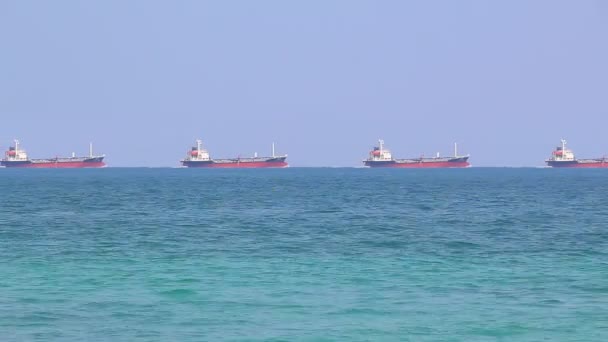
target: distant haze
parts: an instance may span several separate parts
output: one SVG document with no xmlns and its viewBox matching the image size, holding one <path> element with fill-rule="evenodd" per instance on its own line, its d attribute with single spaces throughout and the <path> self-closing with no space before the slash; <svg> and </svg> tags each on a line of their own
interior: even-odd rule
<svg viewBox="0 0 608 342">
<path fill-rule="evenodd" d="M 563 136 L 579 157 L 608 155 L 608 1 L 425 1 L 281 1 L 31 1 L 3 1 L 0 5 L 0 146 L 3 150 L 17 137 L 33 158 L 87 152 L 89 140 L 94 142 L 98 153 L 106 153 L 109 166 L 176 166 L 196 138 L 201 138 L 213 157 L 268 155 L 273 140 L 292 166 L 359 166 L 379 137 L 397 158 L 452 153 L 452 143 L 458 142 L 462 153 L 470 153 L 473 166 L 540 166 Z"/>
</svg>

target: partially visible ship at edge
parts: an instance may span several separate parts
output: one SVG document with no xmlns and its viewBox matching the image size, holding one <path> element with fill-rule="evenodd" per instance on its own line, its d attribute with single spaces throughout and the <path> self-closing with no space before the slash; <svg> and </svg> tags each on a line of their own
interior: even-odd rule
<svg viewBox="0 0 608 342">
<path fill-rule="evenodd" d="M 470 156 L 459 156 L 457 152 L 457 144 L 454 144 L 454 157 L 440 157 L 439 153 L 434 157 L 425 157 L 402 159 L 397 159 L 393 158 L 391 152 L 384 147 L 384 141 L 379 139 L 379 145 L 375 147 L 370 151 L 368 159 L 363 161 L 365 166 L 372 167 L 397 168 L 463 168 L 471 166 L 468 160 Z"/>
<path fill-rule="evenodd" d="M 30 159 L 26 151 L 20 148 L 20 144 L 18 140 L 14 140 L 14 146 L 10 146 L 3 159 L 0 160 L 0 165 L 8 168 L 12 167 L 19 168 L 97 168 L 104 167 L 106 163 L 102 162 L 106 155 L 94 155 L 93 152 L 92 144 L 89 145 L 89 155 L 80 157 L 73 153 L 71 157 L 61 157 L 38 159 Z"/>
<path fill-rule="evenodd" d="M 212 159 L 208 151 L 202 147 L 202 141 L 198 139 L 195 146 L 192 147 L 185 159 L 181 160 L 181 164 L 185 167 L 222 168 L 283 168 L 289 166 L 286 161 L 287 155 L 275 155 L 275 147 L 273 142 L 272 146 L 272 153 L 270 157 L 258 157 L 256 152 L 253 157 L 242 157 L 223 159 Z"/>
<path fill-rule="evenodd" d="M 606 157 L 590 159 L 577 159 L 574 154 L 572 150 L 566 148 L 566 140 L 561 139 L 561 146 L 557 146 L 553 152 L 550 158 L 546 160 L 546 164 L 551 167 L 585 168 L 608 168 L 608 158 Z"/>
</svg>

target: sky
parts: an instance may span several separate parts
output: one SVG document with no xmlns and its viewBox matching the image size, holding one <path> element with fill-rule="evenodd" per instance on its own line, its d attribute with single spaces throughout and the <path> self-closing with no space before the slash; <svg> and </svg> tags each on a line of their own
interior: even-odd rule
<svg viewBox="0 0 608 342">
<path fill-rule="evenodd" d="M 95 152 L 104 153 L 109 166 L 175 166 L 198 137 L 214 158 L 269 154 L 272 141 L 276 143 L 277 153 L 287 153 L 291 166 L 359 166 L 380 137 L 396 158 L 451 153 L 453 142 L 459 142 L 460 152 L 470 154 L 472 166 L 540 166 L 563 137 L 579 157 L 608 156 L 608 1 L 510 0 L 506 1 L 438 0 L 320 0 L 290 1 L 277 0 L 157 1 L 153 0 L 55 1 L 6 0 L 0 2 L 0 148 L 5 149 L 17 137 L 32 158 L 87 153 L 89 141 L 95 142 Z"/>
</svg>

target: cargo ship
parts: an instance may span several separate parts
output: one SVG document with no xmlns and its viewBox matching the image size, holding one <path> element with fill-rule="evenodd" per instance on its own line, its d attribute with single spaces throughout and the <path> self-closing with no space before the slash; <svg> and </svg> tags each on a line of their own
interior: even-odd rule
<svg viewBox="0 0 608 342">
<path fill-rule="evenodd" d="M 89 156 L 79 157 L 73 153 L 71 157 L 59 157 L 43 159 L 30 159 L 26 151 L 20 148 L 20 144 L 18 140 L 14 140 L 14 146 L 9 147 L 8 151 L 6 151 L 4 159 L 0 160 L 0 165 L 7 167 L 26 168 L 95 168 L 104 167 L 105 163 L 103 161 L 105 155 L 101 155 L 95 156 L 93 153 L 93 148 L 91 143 L 89 147 Z"/>
<path fill-rule="evenodd" d="M 577 159 L 574 154 L 573 151 L 566 148 L 566 140 L 561 139 L 561 146 L 557 146 L 555 150 L 553 151 L 551 156 L 546 162 L 548 166 L 553 167 L 583 168 L 608 168 L 608 160 L 605 156 L 601 158 L 587 159 Z"/>
<path fill-rule="evenodd" d="M 459 156 L 457 152 L 457 144 L 454 144 L 454 157 L 441 157 L 438 152 L 435 157 L 424 157 L 404 159 L 397 159 L 393 158 L 391 152 L 384 147 L 384 140 L 378 140 L 379 144 L 370 151 L 368 159 L 363 161 L 365 166 L 372 167 L 397 168 L 460 168 L 469 167 L 470 165 L 468 161 L 469 155 L 463 156 Z"/>
<path fill-rule="evenodd" d="M 200 139 L 196 141 L 196 146 L 193 146 L 187 155 L 185 159 L 181 160 L 181 164 L 186 167 L 220 168 L 281 168 L 289 166 L 286 161 L 287 155 L 275 156 L 275 147 L 273 142 L 272 147 L 272 155 L 269 157 L 258 157 L 256 152 L 253 157 L 241 157 L 226 159 L 212 159 L 208 151 L 202 147 L 202 142 Z"/>
</svg>

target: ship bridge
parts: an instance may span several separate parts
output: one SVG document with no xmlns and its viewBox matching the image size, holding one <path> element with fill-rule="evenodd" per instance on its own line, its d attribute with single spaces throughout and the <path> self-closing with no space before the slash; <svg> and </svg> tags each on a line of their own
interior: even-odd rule
<svg viewBox="0 0 608 342">
<path fill-rule="evenodd" d="M 186 159 L 192 161 L 208 161 L 210 160 L 210 156 L 209 152 L 205 149 L 202 148 L 202 140 L 198 139 L 196 141 L 197 145 L 193 147 L 192 148 L 188 155 Z"/>
<path fill-rule="evenodd" d="M 19 148 L 20 143 L 19 140 L 14 140 L 14 146 L 9 147 L 9 149 L 5 154 L 7 162 L 8 161 L 26 161 L 28 160 L 28 156 L 26 151 L 22 149 Z"/>
<path fill-rule="evenodd" d="M 381 138 L 378 142 L 379 143 L 377 147 L 373 147 L 375 148 L 370 152 L 370 156 L 369 160 L 376 161 L 389 161 L 393 160 L 391 152 L 388 149 L 384 148 L 384 142 Z"/>
<path fill-rule="evenodd" d="M 557 161 L 573 161 L 575 160 L 575 156 L 572 150 L 567 149 L 566 146 L 566 140 L 562 139 L 561 140 L 561 146 L 556 147 L 556 148 L 553 152 L 550 160 Z"/>
</svg>

